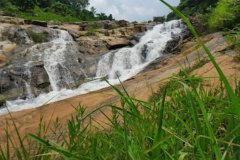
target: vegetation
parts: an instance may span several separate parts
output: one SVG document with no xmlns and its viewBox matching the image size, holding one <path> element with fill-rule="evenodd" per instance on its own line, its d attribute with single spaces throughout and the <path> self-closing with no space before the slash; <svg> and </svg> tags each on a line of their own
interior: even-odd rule
<svg viewBox="0 0 240 160">
<path fill-rule="evenodd" d="M 239 22 L 240 16 L 240 1 L 238 0 L 193 0 L 195 1 L 189 0 L 182 0 L 177 8 L 180 11 L 185 15 L 198 24 L 198 31 L 209 32 L 224 31 L 226 36 L 226 38 L 229 42 L 233 44 L 236 49 L 240 49 L 240 20 Z M 167 20 L 175 19 L 179 17 L 173 12 L 167 16 Z"/>
<path fill-rule="evenodd" d="M 234 28 L 237 23 L 239 23 L 240 13 L 240 1 L 236 0 L 220 0 L 216 8 L 215 7 L 211 13 L 210 12 L 210 17 L 208 21 L 209 25 L 209 27 L 213 30 L 222 30 L 226 28 L 230 28 L 230 29 Z"/>
<path fill-rule="evenodd" d="M 160 16 L 158 17 L 154 17 L 153 20 L 154 22 L 158 22 L 162 23 L 166 21 L 166 18 L 164 16 Z"/>
<path fill-rule="evenodd" d="M 30 134 L 22 139 L 13 120 L 20 146 L 16 145 L 6 129 L 6 144 L 5 149 L 0 147 L 0 159 L 7 160 L 11 159 L 10 144 L 15 152 L 15 157 L 19 159 L 32 159 L 37 160 L 60 159 L 70 160 L 89 159 L 161 159 L 172 160 L 176 159 L 183 160 L 213 159 L 220 160 L 236 160 L 240 159 L 240 91 L 239 83 L 232 87 L 216 61 L 195 30 L 187 17 L 164 1 L 160 0 L 174 11 L 174 12 L 184 20 L 193 34 L 196 38 L 200 46 L 204 48 L 210 60 L 218 72 L 220 77 L 220 82 L 219 86 L 208 88 L 203 83 L 205 78 L 188 75 L 193 69 L 188 69 L 180 72 L 177 76 L 172 78 L 163 86 L 159 90 L 148 102 L 142 101 L 129 96 L 124 87 L 121 90 L 114 86 L 112 86 L 119 95 L 121 102 L 121 106 L 118 106 L 110 104 L 97 109 L 90 113 L 85 113 L 84 107 L 76 107 L 76 115 L 69 120 L 67 127 L 57 119 L 54 124 L 54 128 L 51 133 L 52 140 L 46 134 L 49 130 L 48 125 L 40 124 L 38 135 Z M 93 118 L 95 113 L 101 113 L 109 121 L 105 124 L 101 124 Z M 195 68 L 203 65 L 207 62 L 204 60 L 193 66 Z M 111 117 L 104 111 L 111 111 Z M 34 145 L 35 141 L 39 143 Z"/>
<path fill-rule="evenodd" d="M 211 11 L 213 7 L 215 7 L 217 3 L 220 0 L 181 0 L 179 6 L 177 6 L 177 9 L 185 15 L 188 16 L 194 16 L 205 13 Z M 173 12 L 167 16 L 167 20 L 177 19 L 179 17 Z"/>
<path fill-rule="evenodd" d="M 22 18 L 34 20 L 42 20 L 46 21 L 53 20 L 61 22 L 73 22 L 81 20 L 113 20 L 111 13 L 108 17 L 106 14 L 102 13 L 96 13 L 96 9 L 92 7 L 90 11 L 86 9 L 89 4 L 89 0 L 2 0 L 0 3 L 0 9 L 2 9 L 5 15 L 10 16 L 18 16 Z"/>
<path fill-rule="evenodd" d="M 30 32 L 27 32 L 29 37 L 36 43 L 40 43 L 47 42 L 48 41 L 47 36 L 48 38 L 48 33 L 37 33 L 29 31 Z"/>
</svg>

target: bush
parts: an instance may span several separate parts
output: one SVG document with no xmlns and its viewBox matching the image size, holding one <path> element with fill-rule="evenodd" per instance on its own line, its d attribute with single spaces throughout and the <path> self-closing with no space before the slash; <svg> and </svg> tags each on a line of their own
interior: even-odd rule
<svg viewBox="0 0 240 160">
<path fill-rule="evenodd" d="M 59 14 L 63 16 L 66 15 L 73 15 L 72 11 L 71 11 L 70 7 L 62 3 L 58 2 L 54 3 L 52 7 L 51 7 L 54 12 Z"/>
<path fill-rule="evenodd" d="M 6 16 L 16 16 L 18 12 L 18 8 L 14 5 L 13 5 L 10 3 L 6 3 L 4 8 L 3 9 L 3 14 Z"/>
<path fill-rule="evenodd" d="M 26 11 L 24 12 L 28 11 L 32 11 L 35 7 L 37 3 L 37 0 L 12 0 L 13 4 L 17 5 L 21 11 Z"/>
<path fill-rule="evenodd" d="M 222 30 L 228 28 L 232 29 L 238 22 L 239 24 L 240 12 L 240 1 L 238 0 L 220 0 L 220 1 L 215 9 L 211 12 L 208 22 L 209 26 L 212 31 Z"/>
<path fill-rule="evenodd" d="M 225 35 L 226 40 L 232 44 L 234 48 L 238 49 L 239 51 L 240 49 L 240 25 L 237 26 L 233 29 L 226 33 L 226 37 Z"/>
</svg>

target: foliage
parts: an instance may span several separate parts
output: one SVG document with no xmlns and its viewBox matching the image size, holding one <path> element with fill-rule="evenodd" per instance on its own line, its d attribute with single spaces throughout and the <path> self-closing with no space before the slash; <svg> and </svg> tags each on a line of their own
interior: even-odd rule
<svg viewBox="0 0 240 160">
<path fill-rule="evenodd" d="M 47 21 L 53 20 L 53 22 L 57 24 L 57 23 L 64 22 L 75 22 L 79 21 L 79 19 L 75 17 L 69 16 L 71 15 L 62 16 L 58 14 L 52 12 L 48 12 L 44 11 L 37 7 L 34 10 L 34 14 L 35 12 L 36 16 L 32 16 L 32 14 L 27 12 L 20 12 L 18 15 L 19 17 L 30 20 L 34 20 Z"/>
<path fill-rule="evenodd" d="M 29 31 L 27 32 L 29 37 L 36 43 L 40 43 L 47 42 L 48 33 L 47 32 L 45 33 L 37 33 Z"/>
<path fill-rule="evenodd" d="M 85 36 L 95 36 L 96 34 L 96 30 L 97 32 L 96 28 L 90 27 L 88 28 L 87 29 L 87 34 L 86 32 Z"/>
<path fill-rule="evenodd" d="M 154 22 L 158 22 L 162 23 L 166 21 L 166 18 L 163 16 L 159 16 L 161 17 L 154 17 L 153 20 Z"/>
<path fill-rule="evenodd" d="M 11 2 L 10 4 L 9 2 L 5 4 L 3 10 L 5 16 L 16 16 L 18 12 L 19 12 L 17 7 L 16 6 L 11 4 Z"/>
<path fill-rule="evenodd" d="M 215 30 L 222 30 L 226 28 L 232 29 L 231 28 L 235 27 L 236 24 L 239 23 L 240 13 L 240 1 L 238 0 L 220 0 L 216 8 L 214 8 L 210 15 L 210 17 L 208 21 L 210 29 Z"/>
<path fill-rule="evenodd" d="M 4 9 L 3 10 L 5 15 L 14 16 L 18 16 L 20 11 L 22 16 L 20 17 L 25 18 L 27 15 L 27 19 L 38 20 L 46 20 L 50 19 L 51 20 L 56 20 L 48 18 L 48 16 L 45 17 L 46 14 L 51 14 L 53 17 L 53 14 L 57 15 L 57 21 L 62 21 L 66 19 L 63 17 L 69 17 L 67 18 L 67 22 L 72 20 L 72 18 L 76 19 L 73 21 L 86 20 L 113 20 L 113 19 L 112 15 L 107 16 L 106 14 L 102 13 L 98 14 L 96 13 L 96 9 L 92 7 L 90 11 L 86 9 L 89 4 L 89 0 L 2 0 L 0 3 L 0 8 Z M 41 12 L 38 11 L 41 10 Z M 35 11 L 37 10 L 38 12 Z M 59 17 L 61 16 L 62 18 Z M 39 17 L 37 18 L 34 17 Z"/>
<path fill-rule="evenodd" d="M 219 0 L 181 0 L 179 6 L 177 6 L 177 9 L 185 15 L 188 16 L 195 16 L 199 14 L 202 14 L 210 11 L 212 7 L 216 7 L 215 6 Z M 167 20 L 177 19 L 176 13 L 172 12 L 167 16 Z"/>
<path fill-rule="evenodd" d="M 32 10 L 35 6 L 37 4 L 37 0 L 12 0 L 13 4 L 17 5 L 19 7 L 21 11 Z"/>
<path fill-rule="evenodd" d="M 236 25 L 232 30 L 229 30 L 229 31 L 225 33 L 225 36 L 229 43 L 230 42 L 233 46 L 233 47 L 237 49 L 238 50 L 240 50 L 240 24 Z"/>
</svg>

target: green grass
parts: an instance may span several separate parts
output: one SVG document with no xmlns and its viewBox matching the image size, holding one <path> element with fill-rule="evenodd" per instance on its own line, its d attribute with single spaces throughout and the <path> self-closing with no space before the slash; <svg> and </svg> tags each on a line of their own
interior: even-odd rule
<svg viewBox="0 0 240 160">
<path fill-rule="evenodd" d="M 16 149 L 16 156 L 25 159 L 43 160 L 48 159 L 64 159 L 68 160 L 91 159 L 165 159 L 163 160 L 174 159 L 194 160 L 203 159 L 216 159 L 215 147 L 219 148 L 220 152 L 220 159 L 233 160 L 238 160 L 240 155 L 240 126 L 237 115 L 233 117 L 227 112 L 230 106 L 228 97 L 225 94 L 226 91 L 224 86 L 216 86 L 206 90 L 201 77 L 198 77 L 185 75 L 172 78 L 166 85 L 162 85 L 158 92 L 153 96 L 154 98 L 147 102 L 139 100 L 129 96 L 123 87 L 120 91 L 117 87 L 112 86 L 119 95 L 121 100 L 121 106 L 109 104 L 95 110 L 90 113 L 86 113 L 84 107 L 76 107 L 76 115 L 71 118 L 68 122 L 67 127 L 60 123 L 58 119 L 54 122 L 55 126 L 50 135 L 55 138 L 49 138 L 46 135 L 47 125 L 40 125 L 40 131 L 38 135 L 31 134 L 25 139 L 19 138 L 22 145 L 29 138 L 39 143 L 39 145 L 35 145 L 34 151 L 31 156 L 28 151 L 27 145 Z M 106 124 L 94 120 L 94 115 L 103 114 L 107 120 Z M 215 141 L 209 135 L 207 127 L 210 127 L 214 135 Z M 112 116 L 108 116 L 104 113 L 108 110 L 112 112 Z M 1 155 L 12 155 L 3 152 Z M 234 121 L 237 124 L 230 124 Z M 98 125 L 93 125 L 94 121 Z M 232 130 L 230 125 L 234 125 Z M 30 143 L 30 147 L 34 142 Z"/>
<path fill-rule="evenodd" d="M 84 107 L 76 107 L 76 114 L 68 121 L 67 125 L 60 123 L 59 119 L 55 120 L 53 129 L 49 131 L 49 124 L 40 123 L 38 134 L 30 134 L 23 138 L 19 134 L 16 126 L 13 121 L 20 146 L 19 148 L 13 141 L 6 128 L 6 141 L 5 148 L 0 148 L 0 159 L 7 160 L 11 160 L 10 146 L 13 146 L 16 159 L 27 159 L 39 160 L 56 159 L 73 160 L 86 159 L 95 160 L 114 159 L 118 160 L 127 159 L 139 160 L 143 159 L 184 160 L 236 160 L 240 159 L 240 112 L 239 107 L 240 97 L 239 84 L 236 80 L 236 84 L 233 88 L 210 52 L 196 32 L 187 18 L 177 10 L 162 0 L 161 1 L 165 4 L 184 20 L 198 41 L 200 46 L 204 48 L 209 59 L 219 73 L 221 82 L 220 86 L 212 86 L 211 88 L 204 86 L 204 79 L 202 77 L 190 76 L 189 72 L 185 71 L 170 79 L 166 84 L 161 86 L 158 92 L 148 101 L 142 101 L 130 96 L 129 95 L 123 85 L 121 89 L 114 86 L 111 87 L 118 93 L 121 101 L 121 105 L 117 106 L 113 104 L 103 106 L 95 110 L 90 113 L 86 113 Z M 104 116 L 108 121 L 104 123 L 100 122 L 94 118 L 100 115 Z M 192 67 L 201 67 L 206 62 L 204 61 Z M 106 111 L 110 111 L 112 116 L 106 115 Z"/>
<path fill-rule="evenodd" d="M 79 19 L 68 15 L 66 16 L 59 15 L 55 13 L 50 12 L 46 12 L 36 7 L 34 10 L 35 15 L 33 17 L 32 13 L 22 12 L 20 12 L 18 13 L 18 17 L 29 20 L 33 20 L 46 21 L 52 21 L 57 24 L 63 22 L 67 22 L 71 23 L 72 22 L 76 22 L 80 21 Z"/>
<path fill-rule="evenodd" d="M 240 24 L 236 25 L 233 29 L 229 30 L 225 33 L 226 35 L 225 34 L 225 39 L 231 44 L 232 44 L 235 49 L 240 50 L 240 25 L 238 25 Z"/>
</svg>

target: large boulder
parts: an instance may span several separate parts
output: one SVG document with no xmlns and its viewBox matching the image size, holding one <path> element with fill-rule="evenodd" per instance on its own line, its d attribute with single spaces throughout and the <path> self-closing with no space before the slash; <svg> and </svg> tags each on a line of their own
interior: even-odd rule
<svg viewBox="0 0 240 160">
<path fill-rule="evenodd" d="M 125 38 L 111 38 L 113 39 L 109 39 L 107 42 L 107 46 L 109 50 L 113 50 L 121 48 L 129 45 L 129 40 Z"/>
<path fill-rule="evenodd" d="M 109 50 L 106 45 L 106 42 L 98 37 L 96 36 L 82 36 L 78 38 L 77 41 L 79 45 L 79 48 L 82 53 L 86 55 L 97 55 L 107 53 Z"/>
</svg>

